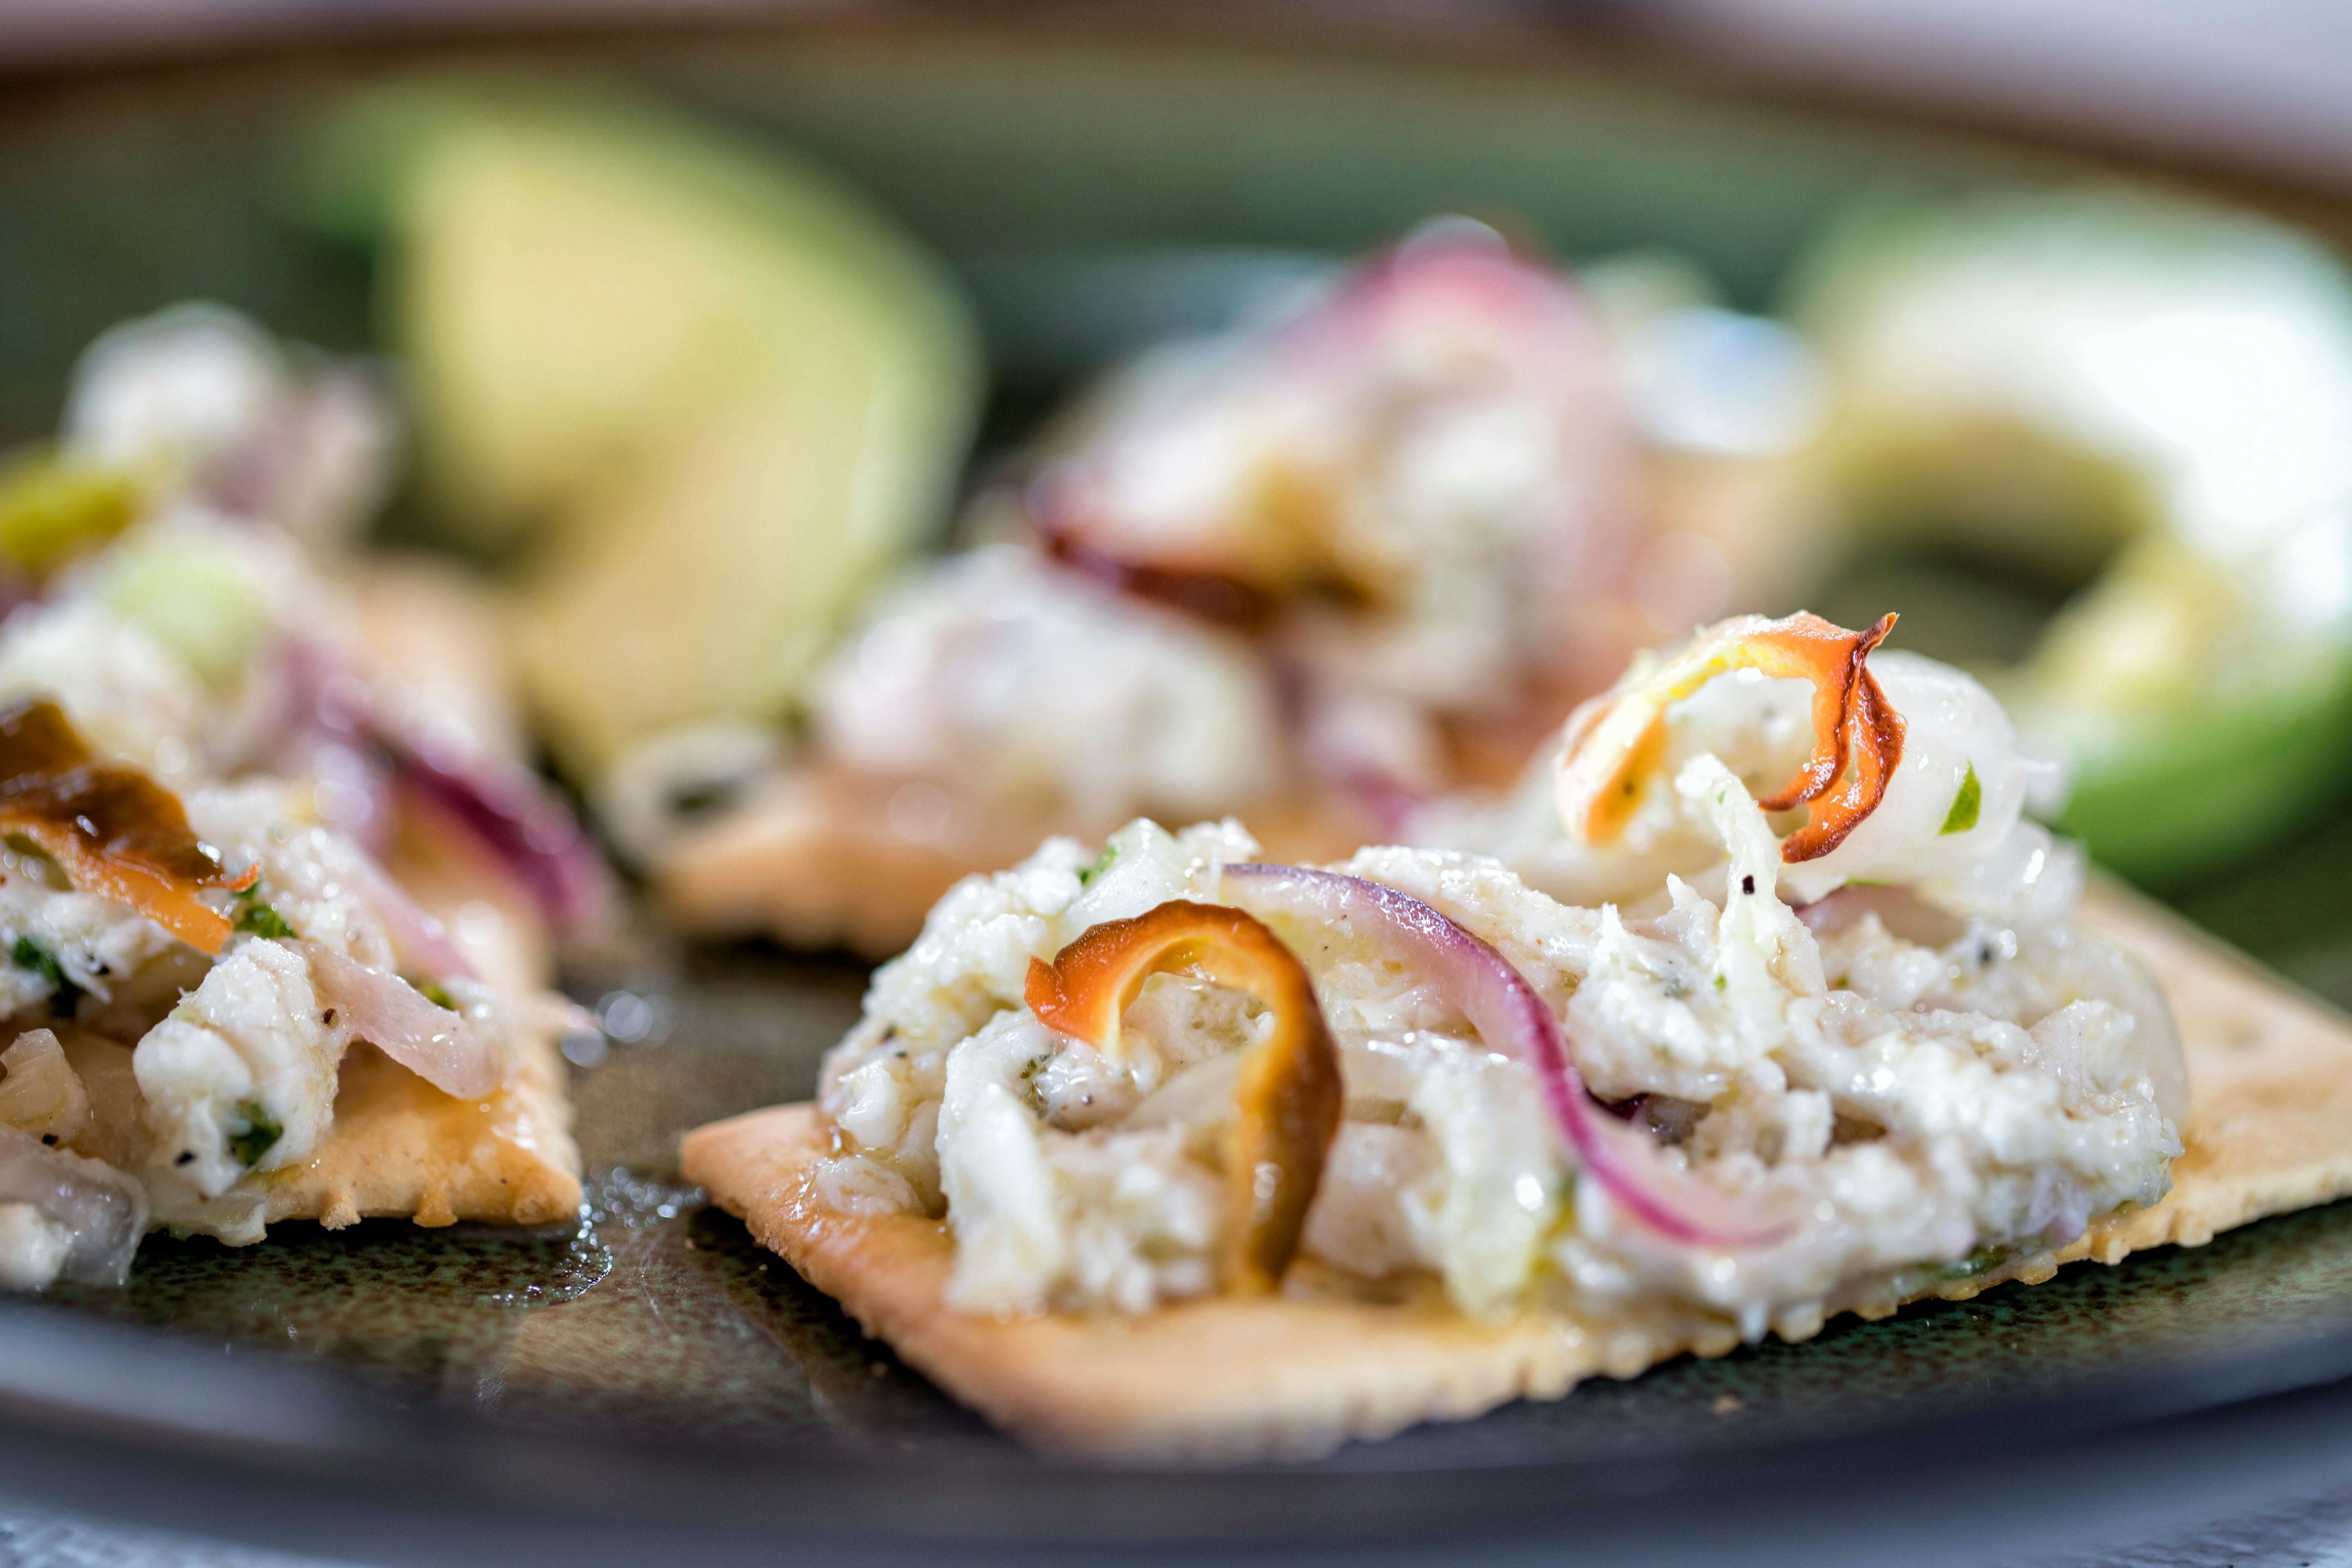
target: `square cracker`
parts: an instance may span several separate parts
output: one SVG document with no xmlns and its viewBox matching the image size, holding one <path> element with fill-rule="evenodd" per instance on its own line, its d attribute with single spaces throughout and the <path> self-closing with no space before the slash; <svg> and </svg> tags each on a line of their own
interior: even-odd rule
<svg viewBox="0 0 2352 1568">
<path fill-rule="evenodd" d="M 313 1219 L 338 1229 L 366 1216 L 409 1217 L 428 1227 L 468 1220 L 541 1226 L 577 1215 L 581 1198 L 577 1154 L 571 1140 L 563 1063 L 551 1033 L 535 1033 L 519 1040 L 520 1069 L 514 1080 L 481 1101 L 457 1100 L 365 1043 L 354 1043 L 343 1058 L 332 1120 L 306 1162 L 273 1175 L 263 1196 L 262 1220 Z M 94 1111 L 92 1133 L 79 1150 L 135 1171 L 146 1156 L 141 1102 L 129 1046 L 68 1026 L 58 1030 L 69 1059 L 81 1076 Z M 528 907 L 517 900 L 501 909 L 496 926 L 476 915 L 467 927 L 492 941 L 464 943 L 478 972 L 508 994 L 540 985 L 546 959 Z M 410 855 L 399 866 L 404 880 L 430 908 L 447 914 L 477 900 L 498 909 L 506 896 L 458 858 Z"/>
<path fill-rule="evenodd" d="M 1321 1453 L 1349 1438 L 1377 1438 L 1423 1420 L 1466 1418 L 1517 1397 L 1556 1398 L 1595 1373 L 1628 1377 L 1684 1352 L 1720 1355 L 1736 1342 L 1727 1328 L 1696 1320 L 1680 1331 L 1643 1333 L 1546 1311 L 1492 1325 L 1464 1318 L 1432 1287 L 1381 1303 L 1296 1288 L 1271 1299 L 1211 1298 L 1164 1307 L 1141 1317 L 1060 1313 L 1008 1321 L 952 1311 L 943 1301 L 953 1250 L 946 1225 L 909 1215 L 853 1216 L 826 1209 L 808 1189 L 813 1165 L 829 1152 L 831 1132 L 813 1105 L 755 1111 L 690 1132 L 684 1144 L 685 1173 L 903 1359 L 992 1419 L 1044 1446 L 1131 1459 L 1231 1459 Z M 2037 1283 L 2077 1258 L 2113 1263 L 2133 1251 L 2167 1244 L 2199 1245 L 2233 1226 L 2352 1193 L 2352 1024 L 2134 895 L 2102 887 L 2087 903 L 2087 919 L 2137 950 L 2163 980 L 2185 1042 L 2192 1089 L 2191 1124 L 2169 1194 L 2157 1206 L 2103 1218 L 2063 1251 L 2033 1255 L 1926 1293 L 1960 1300 L 2011 1279 Z"/>
</svg>

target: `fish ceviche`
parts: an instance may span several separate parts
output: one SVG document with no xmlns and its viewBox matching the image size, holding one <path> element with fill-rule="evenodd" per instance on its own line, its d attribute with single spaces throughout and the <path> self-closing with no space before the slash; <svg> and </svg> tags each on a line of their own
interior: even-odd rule
<svg viewBox="0 0 2352 1568">
<path fill-rule="evenodd" d="M 0 492 L 11 611 L 0 627 L 0 1287 L 121 1282 L 150 1224 L 242 1245 L 291 1215 L 350 1225 L 371 1173 L 323 1186 L 306 1170 L 335 1129 L 346 1053 L 365 1046 L 454 1101 L 490 1103 L 528 1071 L 521 1043 L 566 1025 L 568 1004 L 482 961 L 504 952 L 499 921 L 588 917 L 603 872 L 575 825 L 511 758 L 482 692 L 436 677 L 434 647 L 408 646 L 399 669 L 366 637 L 367 611 L 332 572 L 332 532 L 369 485 L 350 471 L 386 445 L 337 369 L 303 369 L 237 317 L 195 307 L 116 330 L 84 359 L 59 446 L 13 468 Z M 474 942 L 445 930 L 385 868 L 387 858 L 428 838 L 502 875 L 517 899 L 482 903 Z"/>
<path fill-rule="evenodd" d="M 598 793 L 614 837 L 660 867 L 665 845 L 688 844 L 671 902 L 700 924 L 741 924 L 745 899 L 794 911 L 783 925 L 799 941 L 830 941 L 829 904 L 866 913 L 844 925 L 854 944 L 892 952 L 961 872 L 1003 865 L 1054 827 L 1099 834 L 1139 814 L 1181 818 L 1241 811 L 1299 853 L 1335 853 L 1382 832 L 1396 805 L 1486 775 L 1470 760 L 1492 752 L 1511 771 L 1570 704 L 1612 674 L 1629 646 L 1610 613 L 1638 513 L 1633 439 L 1615 403 L 1602 320 L 1569 278 L 1472 224 L 1421 232 L 1267 320 L 1155 350 L 1115 375 L 978 497 L 963 525 L 974 546 L 925 563 L 880 595 L 810 683 L 808 743 L 778 763 L 766 796 L 835 796 L 826 816 L 845 837 L 864 823 L 846 879 L 816 854 L 754 878 L 736 837 L 694 837 L 659 802 L 724 781 L 741 737 L 705 725 L 646 743 Z"/>
<path fill-rule="evenodd" d="M 919 942 L 876 975 L 861 1022 L 825 1061 L 820 1100 L 835 1137 L 812 1191 L 835 1210 L 943 1216 L 955 1244 L 949 1302 L 970 1313 L 1133 1312 L 1218 1291 L 1430 1296 L 1483 1320 L 1542 1310 L 1620 1327 L 1629 1371 L 1667 1336 L 1717 1349 L 1771 1331 L 1801 1338 L 1837 1310 L 1881 1311 L 1940 1282 L 2018 1271 L 2080 1236 L 2094 1217 L 2160 1200 L 2181 1147 L 2185 1069 L 2167 1006 L 2139 963 L 2079 924 L 2080 858 L 2022 813 L 2058 784 L 1980 685 L 1948 666 L 1877 647 L 1894 619 L 1857 633 L 1806 616 L 1722 622 L 1584 706 L 1512 801 L 1426 818 L 1423 846 L 1370 847 L 1328 868 L 1266 865 L 1240 825 L 1128 825 L 1097 850 L 1055 837 L 1011 871 L 965 879 L 934 909 Z"/>
</svg>

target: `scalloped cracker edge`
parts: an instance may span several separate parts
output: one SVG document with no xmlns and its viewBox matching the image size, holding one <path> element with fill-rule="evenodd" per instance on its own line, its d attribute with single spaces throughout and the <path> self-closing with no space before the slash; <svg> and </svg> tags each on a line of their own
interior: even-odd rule
<svg viewBox="0 0 2352 1568">
<path fill-rule="evenodd" d="M 1277 1298 L 1204 1298 L 1133 1318 L 1060 1313 L 1008 1321 L 950 1310 L 943 1299 L 953 1251 L 945 1224 L 907 1215 L 856 1216 L 827 1209 L 808 1190 L 814 1164 L 826 1155 L 831 1134 L 811 1105 L 766 1110 L 696 1130 L 684 1142 L 684 1173 L 902 1359 L 989 1418 L 1043 1447 L 1127 1460 L 1192 1462 L 1311 1456 L 1423 1421 L 1468 1418 L 1515 1398 L 1558 1398 L 1589 1375 L 1631 1376 L 1679 1353 L 1724 1354 L 1737 1341 L 1725 1326 L 1695 1318 L 1672 1331 L 1634 1331 L 1546 1311 L 1492 1325 L 1461 1316 L 1432 1288 L 1384 1303 L 1293 1289 Z M 2010 1279 L 2036 1284 L 2074 1260 L 2116 1263 L 2132 1252 L 2168 1244 L 2201 1245 L 2224 1229 L 2352 1194 L 2352 1023 L 2133 894 L 2102 886 L 2085 901 L 2085 921 L 2136 948 L 2162 980 L 2185 1042 L 2191 1088 L 2191 1125 L 2170 1194 L 2156 1207 L 2101 1218 L 2076 1243 L 1921 1293 L 1958 1300 Z"/>
</svg>

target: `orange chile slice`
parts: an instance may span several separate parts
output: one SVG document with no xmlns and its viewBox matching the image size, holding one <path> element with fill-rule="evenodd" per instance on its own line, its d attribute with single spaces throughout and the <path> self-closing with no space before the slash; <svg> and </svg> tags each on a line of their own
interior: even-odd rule
<svg viewBox="0 0 2352 1568">
<path fill-rule="evenodd" d="M 137 770 L 98 762 L 55 703 L 22 699 L 0 707 L 0 832 L 28 838 L 56 862 L 72 886 L 133 908 L 181 940 L 209 953 L 217 953 L 231 934 L 230 921 L 198 898 L 200 889 L 250 887 L 257 871 L 232 878 L 215 853 L 194 836 L 178 798 Z"/>
<path fill-rule="evenodd" d="M 1809 806 L 1807 823 L 1782 841 L 1782 859 L 1792 864 L 1828 854 L 1875 809 L 1901 757 L 1905 726 L 1865 665 L 1867 657 L 1890 633 L 1897 618 L 1892 612 L 1864 631 L 1846 630 L 1808 612 L 1776 621 L 1743 616 L 1706 629 L 1664 662 L 1638 670 L 1572 718 L 1556 791 L 1564 819 L 1586 843 L 1604 843 L 1621 832 L 1640 799 L 1643 781 L 1664 747 L 1664 710 L 1722 674 L 1750 668 L 1770 677 L 1805 679 L 1814 685 L 1812 753 L 1788 785 L 1757 803 L 1769 813 Z M 1831 792 L 1851 767 L 1853 775 L 1843 788 Z"/>
<path fill-rule="evenodd" d="M 1153 973 L 1181 973 L 1255 995 L 1273 1015 L 1272 1033 L 1247 1051 L 1236 1091 L 1236 1112 L 1224 1148 L 1229 1211 L 1243 1221 L 1229 1227 L 1224 1261 L 1224 1281 L 1237 1294 L 1263 1294 L 1276 1289 L 1295 1255 L 1341 1115 L 1343 1094 L 1338 1054 L 1302 964 L 1265 924 L 1235 909 L 1173 900 L 1135 918 L 1097 924 L 1063 949 L 1051 963 L 1032 959 L 1024 1000 L 1046 1026 L 1118 1058 L 1120 1016 Z"/>
</svg>

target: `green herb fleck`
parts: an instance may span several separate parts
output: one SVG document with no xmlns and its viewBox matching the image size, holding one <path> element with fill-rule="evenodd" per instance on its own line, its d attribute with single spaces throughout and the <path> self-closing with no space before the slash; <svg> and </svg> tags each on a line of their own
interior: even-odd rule
<svg viewBox="0 0 2352 1568">
<path fill-rule="evenodd" d="M 1727 978 L 1724 974 L 1718 973 L 1714 976 L 1712 984 L 1715 989 L 1718 991 L 1723 991 L 1727 989 Z"/>
<path fill-rule="evenodd" d="M 1117 851 L 1115 847 L 1107 844 L 1090 866 L 1080 869 L 1077 874 L 1082 888 L 1107 870 L 1116 858 Z"/>
<path fill-rule="evenodd" d="M 1978 824 L 1981 805 L 1981 787 L 1971 763 L 1968 767 L 1947 816 L 1939 831 L 1939 837 L 1969 831 Z"/>
<path fill-rule="evenodd" d="M 80 992 L 79 988 L 66 976 L 57 958 L 28 936 L 19 936 L 10 952 L 11 961 L 17 966 L 36 973 L 50 986 L 53 993 L 53 1008 L 62 1011 L 69 1009 Z"/>
<path fill-rule="evenodd" d="M 295 939 L 298 933 L 272 906 L 252 896 L 254 889 L 250 888 L 239 895 L 242 905 L 233 922 L 236 931 L 273 940 Z"/>
<path fill-rule="evenodd" d="M 248 1100 L 239 1104 L 236 1109 L 245 1124 L 241 1129 L 232 1131 L 227 1141 L 230 1148 L 243 1164 L 252 1168 L 278 1142 L 283 1132 L 282 1126 L 271 1118 L 258 1102 Z"/>
<path fill-rule="evenodd" d="M 425 998 L 442 1009 L 454 1012 L 458 1011 L 458 1004 L 449 992 L 438 982 L 428 980 L 417 984 L 415 987 Z"/>
</svg>

